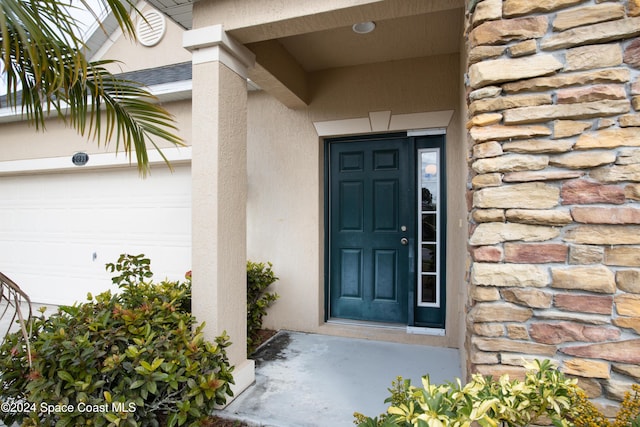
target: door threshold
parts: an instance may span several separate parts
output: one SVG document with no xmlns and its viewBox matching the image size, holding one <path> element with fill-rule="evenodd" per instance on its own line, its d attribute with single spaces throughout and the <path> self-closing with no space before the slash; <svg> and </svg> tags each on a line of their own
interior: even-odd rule
<svg viewBox="0 0 640 427">
<path fill-rule="evenodd" d="M 406 330 L 408 334 L 428 335 L 435 336 L 446 336 L 446 330 L 438 328 L 421 327 L 411 326 L 406 326 Z"/>
<path fill-rule="evenodd" d="M 408 334 L 437 336 L 446 336 L 446 329 L 424 327 L 410 326 L 394 323 L 374 322 L 359 320 L 331 318 L 325 323 L 329 324 L 366 327 L 373 328 L 388 329 L 400 331 L 404 331 Z"/>
<path fill-rule="evenodd" d="M 354 326 L 386 329 L 401 330 L 406 330 L 406 325 L 394 323 L 374 322 L 368 321 L 347 319 L 335 318 L 331 318 L 326 321 L 327 324 Z"/>
</svg>

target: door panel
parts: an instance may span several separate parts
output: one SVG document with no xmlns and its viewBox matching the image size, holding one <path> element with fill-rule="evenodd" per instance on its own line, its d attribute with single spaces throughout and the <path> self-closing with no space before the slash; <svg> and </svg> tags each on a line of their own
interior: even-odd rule
<svg viewBox="0 0 640 427">
<path fill-rule="evenodd" d="M 339 227 L 341 232 L 354 231 L 363 231 L 363 183 L 359 181 L 353 182 L 347 181 L 340 183 L 340 204 L 342 207 L 339 211 Z"/>
<path fill-rule="evenodd" d="M 386 140 L 348 141 L 329 143 L 329 206 L 330 239 L 329 252 L 330 266 L 329 305 L 330 317 L 383 322 L 406 323 L 408 312 L 408 287 L 413 281 L 409 272 L 409 245 L 403 245 L 400 239 L 412 237 L 414 220 L 411 205 L 411 186 L 408 144 L 406 137 Z"/>
<path fill-rule="evenodd" d="M 380 180 L 373 182 L 373 226 L 374 232 L 396 231 L 398 223 L 398 195 L 399 197 L 398 180 Z"/>
<path fill-rule="evenodd" d="M 398 299 L 396 282 L 397 274 L 397 267 L 398 263 L 397 256 L 397 251 L 391 250 L 376 250 L 374 254 L 375 266 L 375 274 L 374 278 L 375 282 L 375 292 L 374 296 L 375 300 L 397 301 Z"/>
<path fill-rule="evenodd" d="M 356 249 L 341 249 L 340 266 L 340 279 L 341 285 L 339 289 L 339 298 L 362 298 L 362 280 L 363 276 L 362 271 L 362 250 Z"/>
</svg>

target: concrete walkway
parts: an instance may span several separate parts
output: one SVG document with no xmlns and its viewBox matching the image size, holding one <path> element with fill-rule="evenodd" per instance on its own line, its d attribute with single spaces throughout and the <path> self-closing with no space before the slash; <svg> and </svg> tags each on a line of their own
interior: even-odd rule
<svg viewBox="0 0 640 427">
<path fill-rule="evenodd" d="M 256 362 L 256 382 L 235 399 L 226 409 L 217 412 L 220 417 L 239 420 L 253 426 L 286 427 L 353 427 L 353 413 L 357 411 L 369 416 L 376 416 L 386 411 L 387 405 L 383 402 L 389 395 L 388 389 L 395 378 L 399 375 L 420 387 L 422 375 L 429 374 L 432 383 L 439 384 L 461 378 L 461 368 L 458 350 L 311 334 L 281 331 L 254 354 Z"/>
</svg>

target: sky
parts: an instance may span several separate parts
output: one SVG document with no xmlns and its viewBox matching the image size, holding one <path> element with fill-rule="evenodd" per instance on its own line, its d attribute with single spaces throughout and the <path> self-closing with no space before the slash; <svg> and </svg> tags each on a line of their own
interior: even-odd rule
<svg viewBox="0 0 640 427">
<path fill-rule="evenodd" d="M 97 26 L 94 16 L 88 11 L 87 11 L 79 0 L 71 0 L 71 3 L 76 7 L 70 12 L 82 25 L 83 36 L 88 37 Z M 106 14 L 106 10 L 102 4 L 101 0 L 86 0 L 92 9 L 103 19 Z"/>
</svg>

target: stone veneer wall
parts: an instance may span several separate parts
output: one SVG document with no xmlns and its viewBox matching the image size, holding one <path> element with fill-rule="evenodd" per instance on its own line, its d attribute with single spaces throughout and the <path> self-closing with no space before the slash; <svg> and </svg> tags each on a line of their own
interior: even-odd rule
<svg viewBox="0 0 640 427">
<path fill-rule="evenodd" d="M 468 60 L 467 87 L 470 148 L 469 206 L 470 218 L 470 304 L 467 342 L 472 373 L 522 375 L 522 358 L 553 359 L 566 374 L 579 378 L 579 383 L 608 416 L 615 413 L 617 404 L 633 383 L 640 382 L 640 146 L 640 0 L 617 1 L 545 0 L 476 0 L 467 2 L 466 29 Z"/>
</svg>

